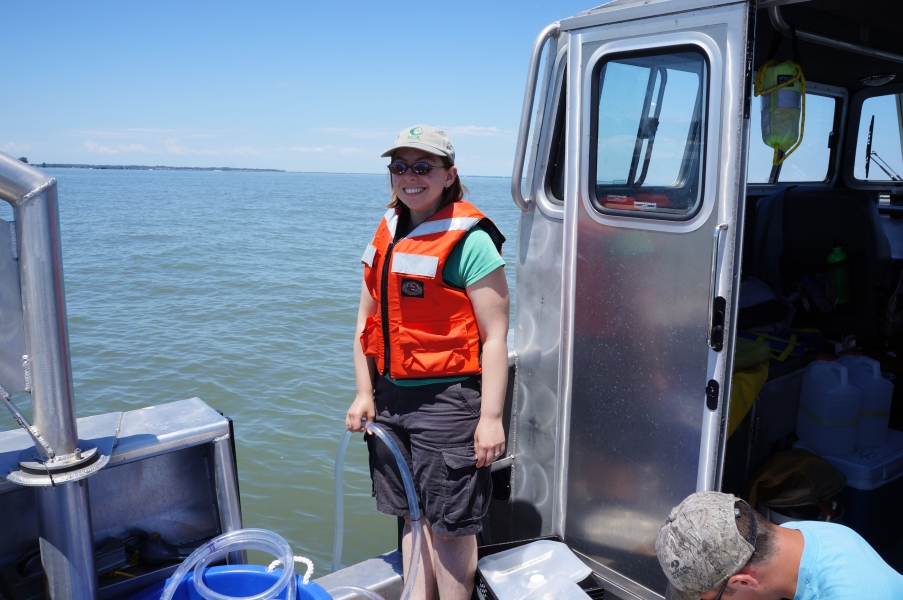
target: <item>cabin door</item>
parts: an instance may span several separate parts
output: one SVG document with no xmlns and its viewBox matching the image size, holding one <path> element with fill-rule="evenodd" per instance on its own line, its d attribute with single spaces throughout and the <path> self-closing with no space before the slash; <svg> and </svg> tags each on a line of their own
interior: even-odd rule
<svg viewBox="0 0 903 600">
<path fill-rule="evenodd" d="M 561 23 L 570 30 L 567 156 L 560 393 L 563 409 L 556 530 L 604 576 L 611 586 L 643 598 L 659 598 L 666 584 L 653 545 L 659 528 L 672 507 L 693 491 L 719 488 L 732 346 L 732 315 L 735 311 L 741 225 L 737 203 L 745 193 L 745 153 L 748 131 L 747 69 L 746 64 L 749 8 L 745 3 L 699 8 L 704 3 L 675 1 L 614 8 Z M 663 6 L 675 6 L 675 14 L 648 16 Z"/>
</svg>

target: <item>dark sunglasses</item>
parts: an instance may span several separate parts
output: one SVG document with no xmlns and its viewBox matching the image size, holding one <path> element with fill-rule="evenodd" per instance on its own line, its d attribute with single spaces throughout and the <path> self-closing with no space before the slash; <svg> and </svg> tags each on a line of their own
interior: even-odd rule
<svg viewBox="0 0 903 600">
<path fill-rule="evenodd" d="M 745 508 L 751 521 L 751 528 L 750 535 L 747 540 L 755 549 L 757 538 L 757 522 L 750 505 L 741 500 L 742 504 Z M 722 597 L 730 579 L 730 576 L 723 584 L 714 600 L 721 600 Z M 735 509 L 736 518 L 739 518 L 740 514 L 740 509 Z"/>
<path fill-rule="evenodd" d="M 432 169 L 445 168 L 444 166 L 434 166 L 425 162 L 416 162 L 410 167 L 414 174 L 419 175 L 427 175 Z M 409 166 L 403 162 L 395 161 L 386 166 L 392 174 L 398 175 L 402 175 L 407 172 Z"/>
</svg>

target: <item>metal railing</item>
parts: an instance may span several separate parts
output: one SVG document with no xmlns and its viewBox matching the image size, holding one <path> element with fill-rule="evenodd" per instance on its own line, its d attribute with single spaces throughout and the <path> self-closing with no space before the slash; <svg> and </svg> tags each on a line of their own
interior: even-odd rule
<svg viewBox="0 0 903 600">
<path fill-rule="evenodd" d="M 20 288 L 22 299 L 24 331 L 28 370 L 35 428 L 58 456 L 78 455 L 78 436 L 74 405 L 59 229 L 56 179 L 0 151 L 0 198 L 11 204 L 14 211 Z M 55 600 L 89 600 L 97 597 L 91 518 L 87 486 L 80 482 L 54 483 L 51 476 L 49 485 L 34 487 L 38 514 L 42 563 L 48 579 L 49 596 Z"/>
<path fill-rule="evenodd" d="M 532 203 L 531 199 L 524 197 L 522 190 L 522 182 L 529 136 L 532 112 L 542 54 L 545 45 L 549 38 L 558 36 L 560 32 L 559 22 L 555 22 L 543 29 L 534 42 L 528 69 L 528 74 L 519 129 L 511 183 L 511 191 L 514 202 L 522 211 L 528 211 Z"/>
<path fill-rule="evenodd" d="M 779 6 L 772 6 L 768 8 L 769 19 L 776 30 L 786 36 L 796 35 L 799 40 L 856 53 L 875 58 L 896 62 L 903 63 L 903 55 L 888 52 L 869 47 L 847 42 L 805 30 L 796 28 L 784 20 Z"/>
</svg>

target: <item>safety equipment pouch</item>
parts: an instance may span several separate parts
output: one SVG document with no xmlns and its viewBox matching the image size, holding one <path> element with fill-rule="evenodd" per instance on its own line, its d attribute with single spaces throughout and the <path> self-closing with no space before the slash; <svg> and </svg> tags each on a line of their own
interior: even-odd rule
<svg viewBox="0 0 903 600">
<path fill-rule="evenodd" d="M 805 81 L 800 67 L 792 61 L 779 62 L 769 61 L 762 66 L 756 79 L 755 92 L 757 96 L 761 96 L 761 118 L 762 138 L 764 143 L 775 150 L 774 165 L 779 164 L 797 148 L 802 139 L 805 110 Z M 783 157 L 778 156 L 779 151 L 784 153 Z"/>
</svg>

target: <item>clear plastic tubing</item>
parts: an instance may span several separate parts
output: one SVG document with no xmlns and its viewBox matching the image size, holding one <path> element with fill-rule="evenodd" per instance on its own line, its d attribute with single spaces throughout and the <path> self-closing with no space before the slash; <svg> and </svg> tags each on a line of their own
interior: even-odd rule
<svg viewBox="0 0 903 600">
<path fill-rule="evenodd" d="M 339 586 L 328 590 L 327 593 L 334 597 L 339 594 L 348 593 L 366 597 L 372 600 L 386 600 L 381 596 L 367 589 L 351 586 Z"/>
<path fill-rule="evenodd" d="M 221 535 L 207 542 L 192 553 L 179 567 L 171 577 L 161 596 L 161 600 L 171 600 L 176 590 L 186 574 L 194 568 L 194 582 L 197 593 L 206 600 L 271 600 L 287 588 L 286 600 L 296 600 L 296 578 L 294 572 L 294 561 L 292 549 L 283 538 L 274 532 L 260 529 L 241 529 Z M 209 589 L 204 580 L 204 571 L 211 562 L 224 558 L 228 553 L 239 550 L 258 550 L 272 555 L 281 560 L 284 566 L 282 574 L 273 586 L 258 594 L 237 599 L 231 596 L 226 596 Z"/>
<path fill-rule="evenodd" d="M 388 436 L 383 428 L 372 422 L 366 422 L 364 426 L 369 432 L 378 436 L 389 448 L 397 462 L 406 493 L 411 523 L 412 540 L 410 560 L 400 600 L 409 600 L 418 571 L 422 539 L 419 504 L 416 494 L 411 473 L 404 458 L 392 438 Z M 341 438 L 338 446 L 335 465 L 334 482 L 336 520 L 332 572 L 336 571 L 340 568 L 344 528 L 343 475 L 345 451 L 352 433 L 346 430 Z M 377 595 L 364 589 L 343 586 L 328 590 L 329 593 L 345 591 L 358 593 L 377 600 L 383 600 Z"/>
</svg>

